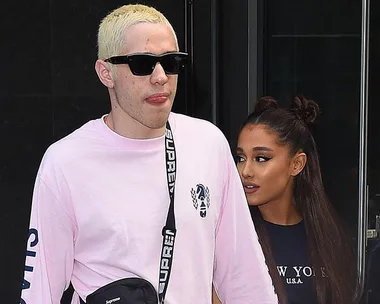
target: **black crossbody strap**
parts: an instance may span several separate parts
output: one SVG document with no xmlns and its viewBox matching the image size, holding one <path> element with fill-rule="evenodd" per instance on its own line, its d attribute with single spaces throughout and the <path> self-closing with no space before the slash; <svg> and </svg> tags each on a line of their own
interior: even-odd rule
<svg viewBox="0 0 380 304">
<path fill-rule="evenodd" d="M 166 123 L 165 143 L 165 151 L 166 163 L 167 179 L 170 202 L 166 223 L 162 231 L 163 239 L 160 263 L 159 284 L 158 290 L 159 302 L 160 304 L 164 303 L 165 296 L 167 289 L 171 271 L 173 256 L 174 244 L 176 233 L 176 229 L 174 211 L 174 201 L 176 173 L 177 166 L 176 157 L 176 153 L 173 136 L 169 122 Z"/>
<path fill-rule="evenodd" d="M 168 189 L 170 201 L 166 223 L 162 230 L 163 240 L 161 254 L 160 265 L 159 280 L 158 293 L 159 303 L 163 304 L 167 289 L 171 271 L 173 256 L 174 243 L 176 234 L 176 229 L 174 211 L 174 195 L 176 175 L 176 153 L 173 136 L 169 122 L 166 123 L 165 143 L 165 150 L 166 166 Z M 81 299 L 81 304 L 85 304 L 85 302 Z"/>
</svg>

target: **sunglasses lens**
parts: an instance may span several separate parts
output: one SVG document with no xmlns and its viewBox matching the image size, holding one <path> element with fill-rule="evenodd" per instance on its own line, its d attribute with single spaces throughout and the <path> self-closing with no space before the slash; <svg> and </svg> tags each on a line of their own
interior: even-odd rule
<svg viewBox="0 0 380 304">
<path fill-rule="evenodd" d="M 129 55 L 126 61 L 124 57 L 122 61 L 116 61 L 118 57 L 113 58 L 113 64 L 127 63 L 129 66 L 132 73 L 137 76 L 144 76 L 151 75 L 155 68 L 157 62 L 160 62 L 166 74 L 172 75 L 180 72 L 185 65 L 186 61 L 186 54 L 180 53 L 172 53 L 159 56 L 147 54 L 139 54 Z M 120 56 L 121 58 L 125 56 Z"/>
<path fill-rule="evenodd" d="M 153 71 L 155 67 L 157 60 L 158 59 L 154 57 L 149 55 L 143 54 L 138 54 L 134 55 L 129 56 L 129 66 L 132 73 L 133 74 L 137 76 L 143 76 L 150 75 Z"/>
<path fill-rule="evenodd" d="M 182 54 L 167 54 L 163 56 L 162 57 L 160 61 L 160 62 L 162 66 L 166 73 L 167 74 L 179 74 L 185 65 L 186 60 L 186 56 Z"/>
</svg>

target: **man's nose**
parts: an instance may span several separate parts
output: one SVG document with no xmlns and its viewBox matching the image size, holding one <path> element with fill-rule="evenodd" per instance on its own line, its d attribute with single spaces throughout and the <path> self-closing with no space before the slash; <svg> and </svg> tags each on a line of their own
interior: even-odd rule
<svg viewBox="0 0 380 304">
<path fill-rule="evenodd" d="M 151 75 L 151 80 L 152 84 L 157 84 L 161 85 L 165 84 L 168 80 L 168 76 L 166 75 L 165 71 L 162 66 L 159 62 L 157 62 L 153 71 Z"/>
</svg>

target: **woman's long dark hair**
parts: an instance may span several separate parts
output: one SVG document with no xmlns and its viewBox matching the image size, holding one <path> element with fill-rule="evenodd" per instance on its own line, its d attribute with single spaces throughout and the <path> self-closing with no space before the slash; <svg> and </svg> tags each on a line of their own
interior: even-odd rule
<svg viewBox="0 0 380 304">
<path fill-rule="evenodd" d="M 248 125 L 262 125 L 274 131 L 278 136 L 279 143 L 288 147 L 291 156 L 302 150 L 307 156 L 307 162 L 302 172 L 295 177 L 294 182 L 293 196 L 297 208 L 303 217 L 308 241 L 309 257 L 315 272 L 314 283 L 318 304 L 346 304 L 357 303 L 356 295 L 357 287 L 357 277 L 355 260 L 351 244 L 344 232 L 341 223 L 327 197 L 323 186 L 318 155 L 314 139 L 308 128 L 308 124 L 313 123 L 319 111 L 319 106 L 313 101 L 300 96 L 294 99 L 289 109 L 279 108 L 277 102 L 271 97 L 263 97 L 257 102 L 254 112 L 250 114 L 243 124 L 242 129 Z M 262 217 L 257 207 L 250 207 L 252 216 L 276 291 L 280 299 L 280 303 L 286 303 L 285 289 L 278 272 Z"/>
</svg>

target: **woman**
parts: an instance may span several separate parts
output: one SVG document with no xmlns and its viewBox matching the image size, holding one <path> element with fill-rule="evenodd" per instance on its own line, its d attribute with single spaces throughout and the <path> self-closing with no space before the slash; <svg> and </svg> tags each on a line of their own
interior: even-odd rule
<svg viewBox="0 0 380 304">
<path fill-rule="evenodd" d="M 245 121 L 239 135 L 237 151 L 238 168 L 255 225 L 275 288 L 281 303 L 296 304 L 343 304 L 356 303 L 355 295 L 357 279 L 354 257 L 349 243 L 342 230 L 332 206 L 327 200 L 322 181 L 316 145 L 307 125 L 314 121 L 319 111 L 318 104 L 302 97 L 296 97 L 289 110 L 280 108 L 272 97 L 264 97 L 258 101 L 254 111 Z M 339 152 L 332 150 L 332 155 Z"/>
</svg>

